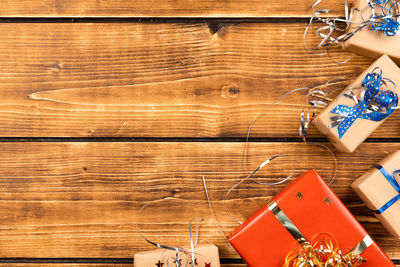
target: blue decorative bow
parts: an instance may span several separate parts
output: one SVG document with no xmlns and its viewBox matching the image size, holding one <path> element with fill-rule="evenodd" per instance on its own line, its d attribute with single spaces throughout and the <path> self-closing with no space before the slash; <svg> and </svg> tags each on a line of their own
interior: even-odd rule
<svg viewBox="0 0 400 267">
<path fill-rule="evenodd" d="M 380 19 L 380 21 L 374 22 L 372 22 L 369 29 L 371 30 L 375 30 L 380 31 L 387 35 L 388 36 L 392 36 L 396 35 L 400 28 L 400 24 L 397 20 L 397 19 L 393 17 L 386 18 L 380 17 L 376 17 Z"/>
<path fill-rule="evenodd" d="M 375 213 L 380 214 L 387 210 L 390 207 L 396 202 L 400 199 L 400 186 L 398 182 L 396 181 L 395 177 L 397 173 L 400 173 L 400 168 L 399 170 L 395 170 L 391 175 L 380 165 L 376 165 L 375 168 L 377 168 L 383 175 L 398 193 L 398 195 L 397 195 L 390 200 L 378 210 L 374 210 Z"/>
<path fill-rule="evenodd" d="M 382 77 L 382 71 L 379 72 L 377 67 L 372 72 L 367 74 L 362 84 L 363 90 L 361 94 L 361 100 L 358 100 L 355 106 L 351 107 L 343 105 L 338 105 L 330 112 L 340 116 L 332 117 L 331 120 L 339 119 L 330 125 L 330 128 L 338 126 L 338 132 L 340 139 L 358 118 L 374 121 L 380 121 L 386 118 L 393 113 L 398 104 L 398 98 L 397 94 L 390 90 L 382 91 L 381 90 L 382 85 L 386 85 L 387 81 L 393 82 Z M 386 112 L 380 112 L 384 110 Z M 338 121 L 342 121 L 339 124 Z"/>
<path fill-rule="evenodd" d="M 400 24 L 398 20 L 399 15 L 398 12 L 398 4 L 399 0 L 393 1 L 395 0 L 377 0 L 369 2 L 370 6 L 373 10 L 373 16 L 371 16 L 369 20 L 365 21 L 369 25 L 369 29 L 383 32 L 385 34 L 390 37 L 396 35 L 400 28 Z"/>
</svg>

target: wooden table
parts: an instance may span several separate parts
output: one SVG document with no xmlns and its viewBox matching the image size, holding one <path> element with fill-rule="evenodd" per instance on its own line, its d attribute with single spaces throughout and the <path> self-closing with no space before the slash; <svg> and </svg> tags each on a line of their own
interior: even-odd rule
<svg viewBox="0 0 400 267">
<path fill-rule="evenodd" d="M 246 216 L 285 186 L 265 187 L 248 182 L 225 200 L 228 189 L 268 157 L 284 152 L 293 156 L 266 167 L 257 177 L 261 181 L 273 181 L 286 175 L 295 164 L 296 175 L 315 167 L 327 180 L 332 175 L 333 159 L 323 149 L 303 144 L 298 135 L 299 111 L 304 105 L 304 97 L 295 96 L 258 119 L 251 135 L 251 142 L 246 146 L 246 135 L 250 122 L 281 94 L 298 87 L 319 85 L 334 77 L 343 76 L 352 79 L 371 63 L 371 59 L 355 55 L 345 64 L 336 64 L 344 53 L 336 52 L 329 58 L 313 54 L 303 46 L 303 33 L 311 12 L 312 0 L 293 1 L 269 0 L 198 1 L 190 0 L 127 1 L 123 0 L 7 0 L 0 3 L 0 67 L 0 221 L 0 262 L 7 266 L 32 266 L 32 262 L 44 266 L 128 266 L 135 252 L 153 249 L 138 235 L 136 221 L 149 239 L 172 245 L 189 245 L 188 223 L 193 216 L 204 217 L 200 232 L 200 242 L 219 245 L 223 266 L 245 266 L 218 229 L 227 234 L 238 225 L 225 212 L 237 200 Z M 338 170 L 333 189 L 391 258 L 400 263 L 400 243 L 386 231 L 349 187 L 352 182 L 388 153 L 400 148 L 400 111 L 393 115 L 353 154 L 338 153 Z M 342 14 L 343 4 L 341 0 L 325 0 L 325 6 L 332 9 L 334 15 Z M 211 216 L 201 178 L 205 175 L 215 215 Z M 309 137 L 327 144 L 326 140 L 313 126 Z M 156 203 L 139 214 L 138 209 L 150 200 Z"/>
</svg>

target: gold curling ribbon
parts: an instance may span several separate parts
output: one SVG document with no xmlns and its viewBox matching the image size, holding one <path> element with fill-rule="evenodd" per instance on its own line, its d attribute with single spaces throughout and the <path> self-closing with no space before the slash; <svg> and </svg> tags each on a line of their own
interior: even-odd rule
<svg viewBox="0 0 400 267">
<path fill-rule="evenodd" d="M 363 251 L 369 247 L 373 242 L 369 235 L 368 235 L 351 250 L 347 254 L 343 255 L 334 238 L 328 234 L 328 237 L 321 238 L 323 234 L 319 235 L 315 238 L 317 241 L 310 243 L 294 224 L 280 208 L 275 201 L 271 199 L 267 204 L 268 208 L 302 247 L 301 249 L 293 249 L 286 257 L 283 267 L 356 267 L 366 262 L 360 255 Z"/>
<path fill-rule="evenodd" d="M 315 266 L 322 267 L 354 267 L 359 266 L 366 261 L 358 254 L 352 251 L 343 256 L 338 246 L 334 244 L 333 239 L 322 239 L 322 240 L 315 242 L 311 245 L 303 246 L 301 250 L 296 249 L 290 252 L 286 257 L 283 267 L 311 267 Z"/>
</svg>

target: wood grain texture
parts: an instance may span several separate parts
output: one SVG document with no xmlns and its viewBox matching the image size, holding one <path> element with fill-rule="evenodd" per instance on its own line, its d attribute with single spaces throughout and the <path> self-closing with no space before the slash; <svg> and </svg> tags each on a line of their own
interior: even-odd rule
<svg viewBox="0 0 400 267">
<path fill-rule="evenodd" d="M 293 2 L 283 2 L 278 0 L 264 1 L 260 0 L 244 1 L 235 0 L 229 1 L 208 0 L 204 1 L 188 0 L 182 0 L 174 1 L 170 0 L 150 1 L 141 0 L 135 1 L 113 0 L 71 0 L 67 1 L 59 0 L 45 0 L 41 1 L 29 0 L 8 0 L 1 3 L 2 8 L 0 12 L 0 17 L 211 17 L 215 18 L 222 17 L 238 18 L 245 17 L 282 17 L 286 16 L 295 17 L 309 17 L 311 13 L 311 7 L 315 0 L 304 0 Z M 344 14 L 344 6 L 343 1 L 337 0 L 325 0 L 325 7 L 330 8 L 337 14 Z"/>
<path fill-rule="evenodd" d="M 329 56 L 321 57 L 305 49 L 303 42 L 304 23 L 245 23 L 208 25 L 204 23 L 77 23 L 1 23 L 0 28 L 0 48 L 4 51 L 0 55 L 0 136 L 57 137 L 245 137 L 250 122 L 280 95 L 298 87 L 319 85 L 338 76 L 344 76 L 352 79 L 371 63 L 371 59 L 353 55 L 351 60 L 345 64 L 334 63 L 349 55 L 339 51 Z M 305 106 L 304 94 L 296 94 L 285 99 L 261 117 L 254 126 L 252 137 L 297 137 L 300 112 Z M 400 113 L 396 113 L 371 137 L 400 138 Z M 311 128 L 310 136 L 322 136 L 316 129 Z"/>
<path fill-rule="evenodd" d="M 246 150 L 249 158 L 244 159 L 245 144 L 240 143 L 73 143 L 0 143 L 0 257 L 88 257 L 131 258 L 135 252 L 152 249 L 137 233 L 136 222 L 144 235 L 152 240 L 167 244 L 181 246 L 189 244 L 188 223 L 195 216 L 204 218 L 200 231 L 200 242 L 218 244 L 222 258 L 234 258 L 238 257 L 221 233 L 227 234 L 237 226 L 224 209 L 230 210 L 233 216 L 241 218 L 250 214 L 270 197 L 280 191 L 285 185 L 263 188 L 250 182 L 242 184 L 234 194 L 226 196 L 228 189 L 267 158 L 277 154 L 286 154 L 290 156 L 276 160 L 254 177 L 260 181 L 276 181 L 286 176 L 295 165 L 295 176 L 311 168 L 316 168 L 328 181 L 333 173 L 333 160 L 323 148 L 299 143 L 250 143 Z M 388 234 L 350 188 L 352 182 L 388 153 L 400 148 L 400 144 L 364 144 L 353 154 L 338 153 L 338 168 L 337 177 L 332 185 L 338 195 L 388 254 L 391 258 L 400 258 L 400 242 Z M 215 216 L 211 216 L 201 179 L 201 175 L 205 176 Z M 149 203 L 143 210 L 139 210 L 145 203 Z M 235 208 L 236 200 L 241 208 Z"/>
</svg>

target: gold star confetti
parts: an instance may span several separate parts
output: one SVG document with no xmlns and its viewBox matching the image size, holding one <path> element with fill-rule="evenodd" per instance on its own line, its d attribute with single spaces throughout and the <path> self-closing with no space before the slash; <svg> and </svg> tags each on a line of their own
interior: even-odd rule
<svg viewBox="0 0 400 267">
<path fill-rule="evenodd" d="M 325 202 L 328 206 L 330 204 L 331 200 L 329 197 L 327 197 L 324 199 L 324 204 Z"/>
<path fill-rule="evenodd" d="M 297 192 L 296 198 L 297 197 L 299 199 L 303 198 L 304 197 L 303 192 Z"/>
</svg>

